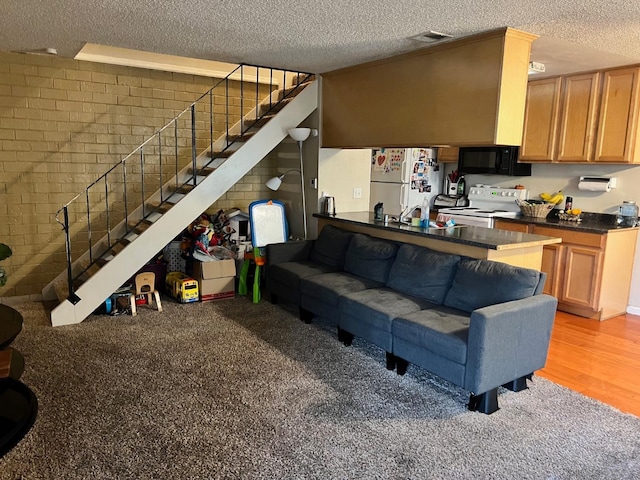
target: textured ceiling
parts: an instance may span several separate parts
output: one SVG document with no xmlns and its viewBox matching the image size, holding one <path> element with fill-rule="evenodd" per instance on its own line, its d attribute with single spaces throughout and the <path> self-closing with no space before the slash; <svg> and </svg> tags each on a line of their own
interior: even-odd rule
<svg viewBox="0 0 640 480">
<path fill-rule="evenodd" d="M 561 73 L 640 62 L 640 2 L 627 0 L 395 0 L 325 0 L 321 2 L 280 0 L 0 0 L 0 50 L 21 51 L 55 47 L 61 56 L 73 57 L 86 42 L 203 59 L 289 68 L 318 73 L 419 48 L 426 45 L 409 38 L 429 30 L 444 32 L 459 37 L 499 27 L 508 26 L 540 35 L 541 39 L 533 43 L 533 59 L 546 64 L 548 73 Z"/>
</svg>

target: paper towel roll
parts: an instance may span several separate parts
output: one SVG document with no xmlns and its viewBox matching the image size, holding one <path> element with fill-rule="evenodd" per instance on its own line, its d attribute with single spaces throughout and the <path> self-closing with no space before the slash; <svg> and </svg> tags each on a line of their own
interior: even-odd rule
<svg viewBox="0 0 640 480">
<path fill-rule="evenodd" d="M 612 189 L 608 178 L 584 178 L 579 181 L 578 185 L 578 189 L 584 191 L 608 192 Z"/>
</svg>

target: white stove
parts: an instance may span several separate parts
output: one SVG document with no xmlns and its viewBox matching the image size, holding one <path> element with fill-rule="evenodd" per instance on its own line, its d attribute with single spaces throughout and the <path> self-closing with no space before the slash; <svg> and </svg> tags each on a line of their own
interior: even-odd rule
<svg viewBox="0 0 640 480">
<path fill-rule="evenodd" d="M 515 200 L 524 200 L 528 199 L 528 191 L 525 189 L 518 189 L 502 188 L 490 186 L 474 186 L 470 188 L 468 196 L 469 202 L 469 206 L 465 207 L 453 207 L 440 209 L 438 212 L 439 220 L 445 221 L 451 218 L 458 224 L 481 226 L 491 228 L 494 226 L 494 218 L 499 217 L 515 217 L 520 213 L 520 209 Z"/>
</svg>

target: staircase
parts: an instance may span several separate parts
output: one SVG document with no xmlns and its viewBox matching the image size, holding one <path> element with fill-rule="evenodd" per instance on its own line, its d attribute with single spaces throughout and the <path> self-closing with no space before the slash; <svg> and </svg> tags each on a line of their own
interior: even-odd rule
<svg viewBox="0 0 640 480">
<path fill-rule="evenodd" d="M 51 311 L 52 326 L 80 323 L 203 212 L 254 167 L 286 137 L 289 129 L 297 126 L 317 108 L 318 82 L 308 74 L 241 65 L 160 130 L 59 210 L 56 219 L 65 232 L 67 268 L 42 290 L 43 300 L 62 302 Z M 255 93 L 255 107 L 234 124 L 230 124 L 231 111 L 229 89 L 240 82 L 240 111 L 244 110 L 242 102 Z M 268 72 L 269 93 L 261 101 L 257 98 L 260 78 L 264 84 L 265 71 Z M 221 97 L 219 91 L 226 91 L 226 106 L 221 113 L 215 107 Z M 207 145 L 199 154 L 197 149 L 204 141 Z M 214 140 L 214 126 L 217 131 L 224 131 Z"/>
</svg>

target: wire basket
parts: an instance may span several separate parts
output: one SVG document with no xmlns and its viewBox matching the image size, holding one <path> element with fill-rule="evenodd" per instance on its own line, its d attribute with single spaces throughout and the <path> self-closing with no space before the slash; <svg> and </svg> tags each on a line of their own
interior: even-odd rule
<svg viewBox="0 0 640 480">
<path fill-rule="evenodd" d="M 519 203 L 520 208 L 523 216 L 530 217 L 541 218 L 545 218 L 551 211 L 555 206 L 555 204 L 548 203 L 540 204 L 531 204 Z"/>
</svg>

